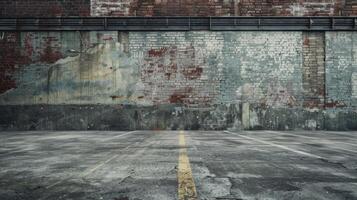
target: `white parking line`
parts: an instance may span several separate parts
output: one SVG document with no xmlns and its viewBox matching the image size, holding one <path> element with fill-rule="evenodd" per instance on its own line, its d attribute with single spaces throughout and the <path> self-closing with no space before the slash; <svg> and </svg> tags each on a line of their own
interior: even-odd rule
<svg viewBox="0 0 357 200">
<path fill-rule="evenodd" d="M 265 131 L 267 132 L 279 134 L 281 134 L 293 136 L 304 138 L 311 139 L 316 139 L 330 141 L 334 143 L 339 143 L 353 146 L 357 146 L 357 144 L 349 143 L 348 142 L 334 141 L 330 139 L 323 138 L 323 139 L 315 137 L 303 135 L 289 133 L 285 132 L 271 131 Z"/>
<path fill-rule="evenodd" d="M 345 142 L 335 141 L 327 139 L 323 139 L 319 138 L 306 136 L 302 135 L 293 134 L 284 132 L 270 131 L 265 131 L 267 132 L 279 135 L 287 135 L 299 137 L 303 138 L 312 139 L 318 139 L 320 141 L 325 141 L 325 143 L 330 144 L 338 143 L 347 145 L 356 146 L 357 146 L 356 144 L 347 143 Z M 357 151 L 343 148 L 334 146 L 330 148 L 332 148 L 347 151 L 354 153 L 357 153 Z"/>
<path fill-rule="evenodd" d="M 310 157 L 321 159 L 326 159 L 320 156 L 305 152 L 298 150 L 293 149 L 289 147 L 283 145 L 279 145 L 274 143 L 262 140 L 255 138 L 250 137 L 243 135 L 238 134 L 233 132 L 228 131 L 224 131 L 224 132 L 232 134 L 243 138 L 255 141 L 260 143 L 265 144 L 282 149 L 290 151 L 295 153 L 298 154 Z"/>
<path fill-rule="evenodd" d="M 137 130 L 136 131 L 132 131 L 119 135 L 109 138 L 108 141 L 109 139 L 113 139 L 116 138 L 114 139 L 118 138 L 131 134 L 136 132 L 140 132 Z"/>
</svg>

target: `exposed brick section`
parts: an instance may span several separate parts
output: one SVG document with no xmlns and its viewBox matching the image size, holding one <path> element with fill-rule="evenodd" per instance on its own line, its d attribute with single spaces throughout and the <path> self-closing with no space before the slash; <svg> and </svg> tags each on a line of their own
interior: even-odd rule
<svg viewBox="0 0 357 200">
<path fill-rule="evenodd" d="M 325 96 L 325 42 L 324 40 L 325 34 L 324 32 L 304 32 L 303 35 L 303 78 L 304 100 L 304 107 L 314 108 L 318 107 L 322 108 L 324 106 Z"/>
<path fill-rule="evenodd" d="M 340 15 L 341 12 L 342 2 L 341 0 L 279 0 L 275 1 L 269 0 L 254 1 L 250 0 L 241 0 L 238 7 L 239 11 L 239 15 L 260 16 L 313 16 L 323 16 Z"/>
<path fill-rule="evenodd" d="M 234 15 L 234 0 L 224 0 L 226 1 L 221 0 L 217 1 L 209 0 L 210 1 L 204 0 L 170 0 L 142 1 L 136 0 L 131 7 L 133 14 L 142 15 L 162 15 L 193 16 L 223 16 Z"/>
<path fill-rule="evenodd" d="M 91 0 L 91 15 L 94 16 L 125 16 L 130 15 L 130 10 L 131 0 Z"/>
<path fill-rule="evenodd" d="M 1 45 L 0 52 L 0 94 L 10 89 L 12 89 L 16 87 L 16 83 L 14 79 L 13 80 L 13 75 L 16 70 L 17 66 L 19 53 L 19 34 L 13 33 L 1 33 L 0 38 L 0 47 Z"/>
<path fill-rule="evenodd" d="M 92 0 L 91 5 L 91 14 L 94 16 L 328 16 L 353 15 L 356 11 L 356 5 L 355 0 L 271 0 L 188 0 Z"/>
<path fill-rule="evenodd" d="M 220 0 L 216 1 L 210 0 L 166 0 L 119 0 L 115 1 L 109 0 L 92 0 L 92 15 L 96 16 L 109 15 L 121 16 L 123 15 L 146 16 L 221 16 L 234 15 L 235 11 L 235 5 L 237 5 L 238 0 Z"/>
<path fill-rule="evenodd" d="M 55 16 L 90 16 L 90 0 L 0 0 L 0 16 L 15 16 L 13 17 L 26 16 L 46 17 Z"/>
<path fill-rule="evenodd" d="M 344 15 L 355 16 L 357 15 L 357 0 L 346 0 L 344 10 Z"/>
</svg>

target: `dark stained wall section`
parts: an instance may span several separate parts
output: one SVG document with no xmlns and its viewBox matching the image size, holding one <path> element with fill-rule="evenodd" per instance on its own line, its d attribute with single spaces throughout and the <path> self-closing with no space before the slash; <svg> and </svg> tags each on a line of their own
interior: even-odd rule
<svg viewBox="0 0 357 200">
<path fill-rule="evenodd" d="M 90 16 L 90 0 L 0 0 L 0 16 L 14 16 L 18 17 L 22 16 L 24 17 L 33 16 L 39 17 L 62 16 Z"/>
<path fill-rule="evenodd" d="M 346 0 L 345 6 L 344 7 L 344 11 L 345 15 L 347 15 L 356 16 L 357 14 L 357 0 Z"/>
</svg>

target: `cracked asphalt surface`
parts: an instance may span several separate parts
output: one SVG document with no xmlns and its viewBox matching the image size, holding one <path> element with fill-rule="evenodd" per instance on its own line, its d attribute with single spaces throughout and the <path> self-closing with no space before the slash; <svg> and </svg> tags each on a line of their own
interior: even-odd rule
<svg viewBox="0 0 357 200">
<path fill-rule="evenodd" d="M 38 132 L 0 132 L 0 200 L 35 199 L 98 199 L 123 200 L 178 199 L 178 186 L 177 173 L 179 152 L 182 147 L 178 144 L 179 131 L 142 131 L 124 132 L 104 131 Z M 220 131 L 184 131 L 188 156 L 197 193 L 199 199 L 239 200 L 304 199 L 324 200 L 357 199 L 357 132 L 297 131 L 289 132 L 267 131 L 242 131 L 238 132 Z"/>
</svg>

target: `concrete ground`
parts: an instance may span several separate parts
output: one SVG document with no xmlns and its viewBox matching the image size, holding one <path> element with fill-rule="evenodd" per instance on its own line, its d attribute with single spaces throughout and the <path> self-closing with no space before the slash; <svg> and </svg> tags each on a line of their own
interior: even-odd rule
<svg viewBox="0 0 357 200">
<path fill-rule="evenodd" d="M 231 132 L 217 131 L 149 131 L 115 132 L 75 131 L 77 132 L 0 132 L 0 200 L 33 199 L 105 199 L 114 200 L 185 199 L 254 200 L 287 199 L 291 200 L 298 199 L 357 199 L 357 132 L 316 132 L 298 131 L 292 132 L 258 131 Z M 183 192 L 193 192 L 193 196 L 183 197 L 177 194 Z M 185 186 L 190 181 L 193 187 L 183 190 L 178 185 Z"/>
</svg>

